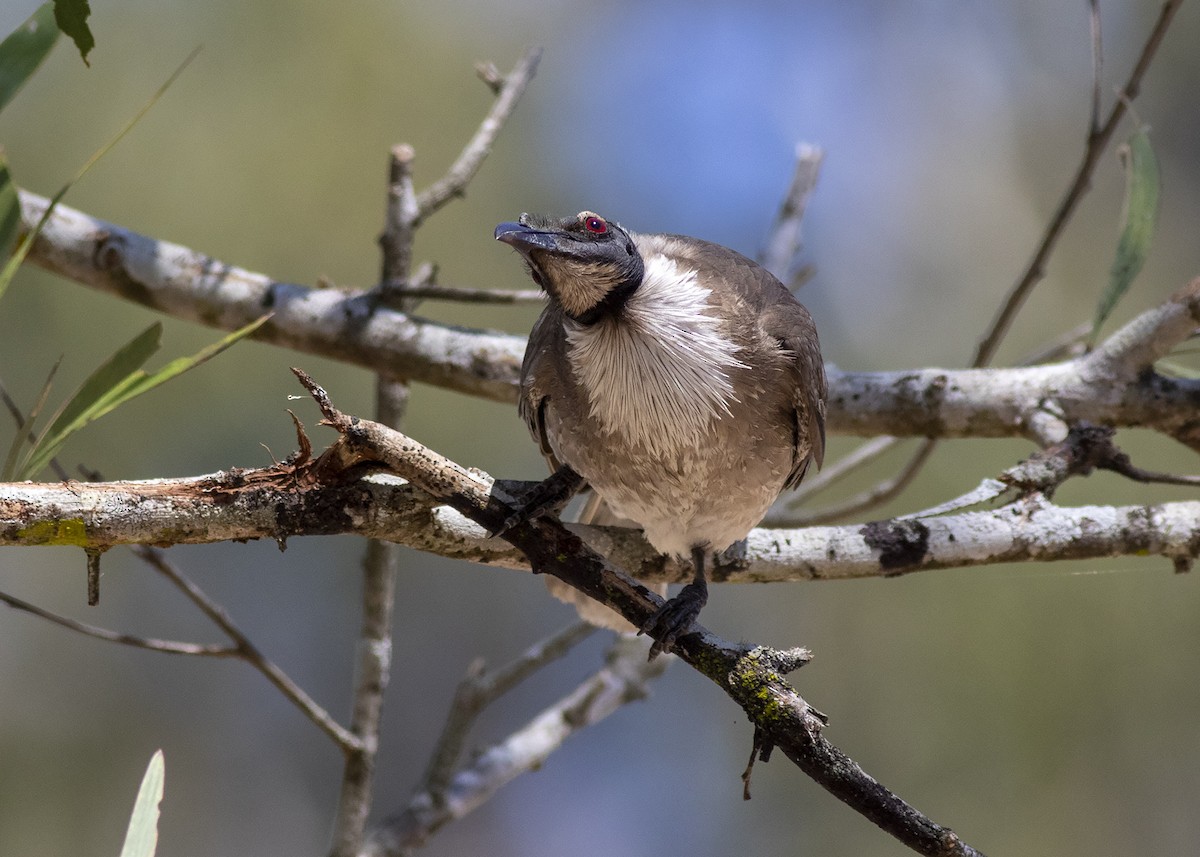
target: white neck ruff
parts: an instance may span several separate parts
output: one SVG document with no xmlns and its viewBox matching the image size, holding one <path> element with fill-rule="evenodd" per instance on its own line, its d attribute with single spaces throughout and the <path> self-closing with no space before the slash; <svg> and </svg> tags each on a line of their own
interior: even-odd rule
<svg viewBox="0 0 1200 857">
<path fill-rule="evenodd" d="M 653 253 L 646 259 L 644 280 L 618 313 L 586 327 L 568 319 L 564 323 L 572 372 L 589 397 L 591 415 L 608 434 L 620 434 L 630 445 L 643 447 L 653 455 L 668 455 L 699 446 L 711 421 L 729 413 L 730 404 L 737 401 L 729 376 L 731 370 L 745 367 L 736 357 L 737 345 L 722 334 L 708 302 L 711 291 L 697 284 L 695 271 L 681 268 L 672 258 Z"/>
</svg>

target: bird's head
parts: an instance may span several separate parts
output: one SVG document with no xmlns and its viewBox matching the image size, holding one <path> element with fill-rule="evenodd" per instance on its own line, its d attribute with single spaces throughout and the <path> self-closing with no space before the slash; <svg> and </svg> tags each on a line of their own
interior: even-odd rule
<svg viewBox="0 0 1200 857">
<path fill-rule="evenodd" d="M 523 213 L 518 221 L 501 223 L 495 230 L 495 238 L 510 245 L 520 252 L 526 261 L 532 278 L 574 320 L 586 324 L 594 323 L 605 314 L 618 308 L 641 283 L 644 271 L 643 260 L 630 234 L 618 224 L 589 211 L 584 211 L 573 217 L 561 219 Z"/>
</svg>

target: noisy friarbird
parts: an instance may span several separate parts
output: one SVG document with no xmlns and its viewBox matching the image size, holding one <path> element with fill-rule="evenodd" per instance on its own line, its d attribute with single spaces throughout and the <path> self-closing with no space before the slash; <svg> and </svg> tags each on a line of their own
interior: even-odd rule
<svg viewBox="0 0 1200 857">
<path fill-rule="evenodd" d="M 497 226 L 494 237 L 521 252 L 533 279 L 550 300 L 532 330 L 522 366 L 519 412 L 557 474 L 550 479 L 573 488 L 586 482 L 616 514 L 641 526 L 656 550 L 692 561 L 694 579 L 640 628 L 657 640 L 651 655 L 671 650 L 707 602 L 705 558 L 746 537 L 782 491 L 798 485 L 811 462 L 821 465 L 824 449 L 826 379 L 816 330 L 810 314 L 774 276 L 747 257 L 717 244 L 680 235 L 635 233 L 590 211 L 563 220 L 528 214 Z M 531 515 L 543 509 L 531 498 L 525 508 Z"/>
</svg>

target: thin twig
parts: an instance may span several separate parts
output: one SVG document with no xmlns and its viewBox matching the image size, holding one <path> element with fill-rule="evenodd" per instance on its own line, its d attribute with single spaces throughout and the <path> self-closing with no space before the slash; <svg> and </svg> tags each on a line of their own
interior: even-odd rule
<svg viewBox="0 0 1200 857">
<path fill-rule="evenodd" d="M 4 384 L 0 381 L 0 397 L 13 419 L 18 433 L 25 428 L 25 416 L 19 407 L 10 395 Z M 61 481 L 68 481 L 70 477 L 66 470 L 62 466 L 56 457 L 49 462 L 49 466 Z M 37 436 L 31 430 L 25 435 L 31 445 L 36 444 Z"/>
<path fill-rule="evenodd" d="M 415 225 L 420 213 L 412 178 L 412 164 L 415 154 L 413 148 L 405 143 L 393 147 L 390 154 L 387 202 L 384 229 L 379 238 L 382 256 L 381 271 L 381 281 L 378 287 L 379 297 L 387 303 L 398 299 L 397 292 L 406 286 L 412 263 L 412 253 Z"/>
<path fill-rule="evenodd" d="M 482 659 L 472 662 L 458 687 L 444 726 L 433 752 L 419 791 L 427 792 L 438 806 L 444 803 L 446 792 L 462 753 L 469 730 L 484 708 L 544 666 L 564 656 L 576 645 L 599 629 L 580 620 L 534 645 L 508 664 L 492 672 L 485 672 Z"/>
<path fill-rule="evenodd" d="M 235 643 L 232 652 L 266 677 L 277 689 L 345 752 L 357 745 L 357 738 L 334 719 L 275 664 L 267 658 L 236 624 L 225 610 L 209 597 L 166 558 L 162 551 L 148 546 L 134 546 L 134 553 L 170 581 L 211 621 Z"/>
<path fill-rule="evenodd" d="M 1075 176 L 1051 219 L 1033 256 L 1007 297 L 989 330 L 980 343 L 971 365 L 975 368 L 983 367 L 991 362 L 1017 313 L 1033 289 L 1044 278 L 1046 262 L 1080 201 L 1090 188 L 1093 173 L 1101 155 L 1111 140 L 1118 125 L 1140 90 L 1141 82 L 1157 51 L 1182 0 L 1169 0 L 1163 6 L 1158 18 L 1126 83 L 1119 94 L 1105 122 L 1088 135 L 1085 150 Z"/>
<path fill-rule="evenodd" d="M 804 482 L 796 491 L 791 494 L 786 504 L 787 508 L 794 509 L 804 504 L 812 496 L 826 489 L 854 471 L 876 460 L 903 439 L 887 435 L 875 437 L 864 442 L 849 453 Z"/>
<path fill-rule="evenodd" d="M 1099 8 L 1098 0 L 1089 0 L 1089 13 L 1091 37 L 1091 46 L 1093 73 L 1091 107 L 1089 127 L 1089 136 L 1096 134 L 1099 128 L 1102 90 L 1103 49 L 1102 32 L 1102 22 Z"/>
<path fill-rule="evenodd" d="M 442 827 L 467 815 L 491 798 L 502 787 L 521 774 L 536 770 L 571 736 L 595 724 L 631 702 L 645 698 L 647 683 L 663 674 L 669 660 L 646 661 L 646 645 L 635 637 L 619 636 L 609 651 L 605 665 L 564 698 L 552 704 L 502 741 L 480 752 L 453 774 L 440 802 L 428 790 L 418 790 L 406 807 L 386 819 L 370 834 L 363 857 L 398 857 L 412 853 Z"/>
<path fill-rule="evenodd" d="M 489 113 L 454 163 L 443 177 L 421 193 L 418 198 L 419 215 L 415 222 L 416 226 L 452 199 L 461 195 L 490 152 L 495 140 L 533 77 L 542 53 L 541 48 L 528 48 L 507 76 Z"/>
<path fill-rule="evenodd" d="M 0 592 L 0 601 L 16 609 L 49 621 L 60 626 L 93 638 L 163 653 L 211 657 L 239 657 L 241 652 L 235 647 L 181 642 L 142 637 L 113 631 L 77 621 L 46 610 L 9 594 Z"/>
<path fill-rule="evenodd" d="M 808 526 L 827 523 L 841 519 L 859 515 L 865 511 L 889 501 L 897 496 L 914 480 L 929 458 L 937 444 L 938 440 L 924 440 L 905 465 L 897 474 L 848 499 L 840 504 L 820 509 L 807 514 L 794 514 L 789 518 L 788 526 Z"/>
<path fill-rule="evenodd" d="M 506 291 L 494 289 L 471 288 L 435 285 L 413 285 L 397 286 L 389 291 L 392 296 L 402 299 L 430 299 L 469 303 L 484 303 L 505 305 L 543 303 L 546 298 L 545 293 L 538 290 L 522 290 Z"/>
<path fill-rule="evenodd" d="M 796 260 L 802 248 L 802 225 L 809 198 L 815 188 L 824 154 L 820 147 L 800 141 L 795 150 L 795 168 L 790 186 L 782 201 L 774 223 L 769 231 L 758 259 L 759 263 L 773 274 L 782 282 L 790 285 L 796 266 Z"/>
</svg>

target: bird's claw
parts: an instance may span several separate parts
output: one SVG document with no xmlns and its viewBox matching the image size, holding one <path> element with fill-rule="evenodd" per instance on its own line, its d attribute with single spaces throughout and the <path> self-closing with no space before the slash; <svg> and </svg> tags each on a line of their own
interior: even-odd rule
<svg viewBox="0 0 1200 857">
<path fill-rule="evenodd" d="M 548 513 L 557 514 L 584 484 L 582 477 L 572 469 L 564 466 L 542 482 L 536 484 L 522 495 L 514 504 L 511 512 L 498 529 L 488 534 L 492 537 L 502 536 L 518 526 Z"/>
<path fill-rule="evenodd" d="M 638 633 L 650 635 L 655 641 L 648 653 L 651 661 L 663 652 L 669 653 L 673 651 L 676 641 L 687 634 L 707 601 L 707 588 L 704 583 L 693 582 L 684 587 L 676 596 L 668 601 L 643 623 Z"/>
</svg>

